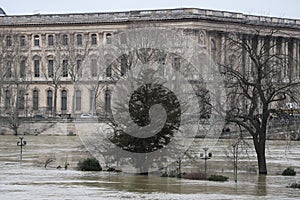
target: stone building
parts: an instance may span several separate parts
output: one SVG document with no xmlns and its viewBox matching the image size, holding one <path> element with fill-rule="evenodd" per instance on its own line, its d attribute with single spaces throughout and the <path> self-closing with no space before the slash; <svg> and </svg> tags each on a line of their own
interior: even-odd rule
<svg viewBox="0 0 300 200">
<path fill-rule="evenodd" d="M 110 101 L 110 83 L 111 71 L 101 72 L 104 85 L 102 94 L 103 110 L 94 110 L 93 89 L 81 91 L 73 87 L 76 80 L 76 76 L 80 76 L 79 69 L 83 60 L 90 55 L 103 44 L 110 44 L 114 35 L 119 32 L 141 24 L 152 25 L 183 30 L 188 34 L 192 35 L 197 43 L 211 53 L 213 59 L 217 62 L 226 63 L 233 54 L 225 49 L 225 36 L 239 32 L 245 35 L 253 35 L 253 30 L 261 29 L 258 35 L 258 40 L 264 39 L 264 30 L 275 29 L 274 37 L 268 39 L 270 44 L 276 44 L 282 54 L 286 54 L 292 59 L 298 61 L 300 57 L 300 20 L 250 15 L 239 13 L 191 8 L 183 8 L 179 9 L 153 10 L 140 10 L 124 12 L 93 13 L 57 14 L 15 15 L 17 16 L 4 15 L 0 16 L 1 70 L 1 113 L 5 113 L 13 102 L 14 96 L 7 85 L 16 83 L 15 77 L 22 81 L 22 93 L 19 98 L 21 103 L 18 107 L 22 115 L 31 116 L 43 116 L 54 117 L 54 107 L 58 116 L 68 116 L 72 114 L 79 116 L 85 113 L 95 113 L 102 115 L 109 109 Z M 291 78 L 296 80 L 300 79 L 300 71 L 299 64 L 297 63 L 280 70 L 280 80 Z M 89 75 L 92 79 L 98 72 L 92 69 Z M 91 65 L 96 65 L 98 61 L 91 59 Z M 55 87 L 57 87 L 57 99 L 55 104 Z"/>
</svg>

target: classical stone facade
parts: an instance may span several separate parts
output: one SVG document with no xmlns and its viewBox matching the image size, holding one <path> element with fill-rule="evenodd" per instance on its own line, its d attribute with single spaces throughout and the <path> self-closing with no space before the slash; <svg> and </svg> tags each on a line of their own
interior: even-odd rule
<svg viewBox="0 0 300 200">
<path fill-rule="evenodd" d="M 266 30 L 276 30 L 272 38 L 268 38 L 271 45 L 276 43 L 282 54 L 289 55 L 291 59 L 298 61 L 300 57 L 300 20 L 271 17 L 248 15 L 238 13 L 190 8 L 182 9 L 156 10 L 141 10 L 125 12 L 95 13 L 34 15 L 16 16 L 0 16 L 1 59 L 1 102 L 2 114 L 8 109 L 13 102 L 14 94 L 10 92 L 9 85 L 16 82 L 15 77 L 22 81 L 22 88 L 23 94 L 19 99 L 21 103 L 19 107 L 22 115 L 31 116 L 38 115 L 52 117 L 54 112 L 61 116 L 73 114 L 79 116 L 84 113 L 96 113 L 100 115 L 104 114 L 109 110 L 111 85 L 110 78 L 112 72 L 108 71 L 102 72 L 103 95 L 99 97 L 103 103 L 102 109 L 94 109 L 93 88 L 83 91 L 78 90 L 74 85 L 80 75 L 79 69 L 83 60 L 90 55 L 103 44 L 110 44 L 114 35 L 129 28 L 148 25 L 184 30 L 186 34 L 192 35 L 197 43 L 207 49 L 211 54 L 213 59 L 222 63 L 229 62 L 232 52 L 225 51 L 225 36 L 229 34 L 241 33 L 245 35 L 254 35 L 253 30 L 260 30 L 258 40 L 263 40 Z M 300 70 L 298 62 L 293 65 L 287 65 L 286 69 L 281 69 L 280 79 L 284 80 L 290 78 L 297 80 L 300 79 Z M 92 78 L 100 73 L 92 69 L 88 75 Z M 97 65 L 97 61 L 90 59 L 93 65 Z"/>
</svg>

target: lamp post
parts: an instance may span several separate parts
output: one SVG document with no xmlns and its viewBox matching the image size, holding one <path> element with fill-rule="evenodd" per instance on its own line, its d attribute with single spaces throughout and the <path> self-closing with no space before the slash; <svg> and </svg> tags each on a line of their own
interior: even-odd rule
<svg viewBox="0 0 300 200">
<path fill-rule="evenodd" d="M 205 161 L 205 174 L 207 174 L 207 160 L 210 159 L 211 159 L 212 155 L 212 153 L 208 153 L 207 155 L 207 152 L 209 148 L 207 147 L 205 147 L 204 149 L 203 147 L 204 153 L 205 151 L 204 156 L 202 152 L 200 155 L 201 159 L 204 159 Z"/>
<path fill-rule="evenodd" d="M 25 139 L 23 142 L 23 137 L 19 137 L 20 141 L 17 142 L 17 146 L 20 146 L 20 159 L 22 162 L 22 150 L 23 146 L 27 145 L 26 144 L 26 143 Z"/>
</svg>

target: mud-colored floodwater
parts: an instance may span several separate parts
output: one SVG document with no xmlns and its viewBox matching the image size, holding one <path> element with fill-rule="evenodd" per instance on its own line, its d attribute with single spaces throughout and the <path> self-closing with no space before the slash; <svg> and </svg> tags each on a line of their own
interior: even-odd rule
<svg viewBox="0 0 300 200">
<path fill-rule="evenodd" d="M 20 162 L 20 149 L 16 144 L 19 137 L 11 136 L 0 136 L 0 199 L 71 199 L 120 199 L 173 200 L 178 199 L 182 200 L 189 199 L 300 199 L 300 189 L 285 188 L 290 183 L 299 182 L 300 175 L 289 177 L 278 175 L 283 169 L 289 166 L 294 167 L 299 174 L 300 172 L 300 142 L 293 142 L 288 145 L 286 141 L 268 141 L 267 155 L 269 176 L 259 176 L 255 173 L 249 173 L 249 168 L 254 167 L 254 169 L 256 164 L 253 149 L 248 151 L 249 156 L 241 161 L 237 183 L 234 183 L 231 164 L 226 157 L 224 150 L 230 141 L 228 140 L 220 140 L 212 151 L 213 155 L 212 159 L 208 161 L 208 172 L 211 174 L 215 173 L 225 175 L 230 177 L 229 181 L 225 182 L 219 182 L 201 181 L 170 178 L 164 178 L 152 175 L 147 177 L 123 173 L 93 172 L 83 172 L 75 170 L 76 164 L 80 159 L 88 155 L 78 137 L 56 136 L 24 136 L 27 143 L 23 150 L 23 162 Z M 188 165 L 183 169 L 192 171 L 198 168 L 203 168 L 203 160 L 199 159 L 198 163 Z M 66 161 L 70 164 L 68 169 L 55 169 L 59 165 L 63 166 Z M 44 167 L 45 161 L 51 157 L 54 161 L 49 164 L 46 169 Z M 193 147 L 196 154 L 202 151 L 197 152 L 197 140 Z"/>
</svg>

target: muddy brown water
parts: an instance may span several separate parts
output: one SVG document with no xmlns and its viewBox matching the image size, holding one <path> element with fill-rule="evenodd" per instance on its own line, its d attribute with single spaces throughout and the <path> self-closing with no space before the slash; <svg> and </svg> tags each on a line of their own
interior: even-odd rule
<svg viewBox="0 0 300 200">
<path fill-rule="evenodd" d="M 23 150 L 23 161 L 20 163 L 20 148 L 16 146 L 19 138 L 15 136 L 0 135 L 0 199 L 96 199 L 139 199 L 156 200 L 178 199 L 182 200 L 189 199 L 300 199 L 300 190 L 285 187 L 291 183 L 300 182 L 299 175 L 288 177 L 280 175 L 283 169 L 291 165 L 300 175 L 300 142 L 272 141 L 267 141 L 267 148 L 268 176 L 259 176 L 253 172 L 256 167 L 255 155 L 253 149 L 248 149 L 248 155 L 239 161 L 238 183 L 233 182 L 232 164 L 226 157 L 225 150 L 231 140 L 219 140 L 215 147 L 211 150 L 213 157 L 208 162 L 208 174 L 222 174 L 230 177 L 228 182 L 216 182 L 167 178 L 151 175 L 147 177 L 124 173 L 92 172 L 83 172 L 75 170 L 78 160 L 87 157 L 88 153 L 77 136 L 23 136 L 27 143 Z M 185 164 L 183 171 L 196 171 L 204 168 L 204 161 L 200 159 L 195 163 Z M 198 154 L 202 151 L 199 147 L 200 139 L 193 144 L 194 153 Z M 55 169 L 59 165 L 63 166 L 66 161 L 70 164 L 68 169 Z M 44 168 L 45 161 L 51 157 L 54 161 Z"/>
</svg>

